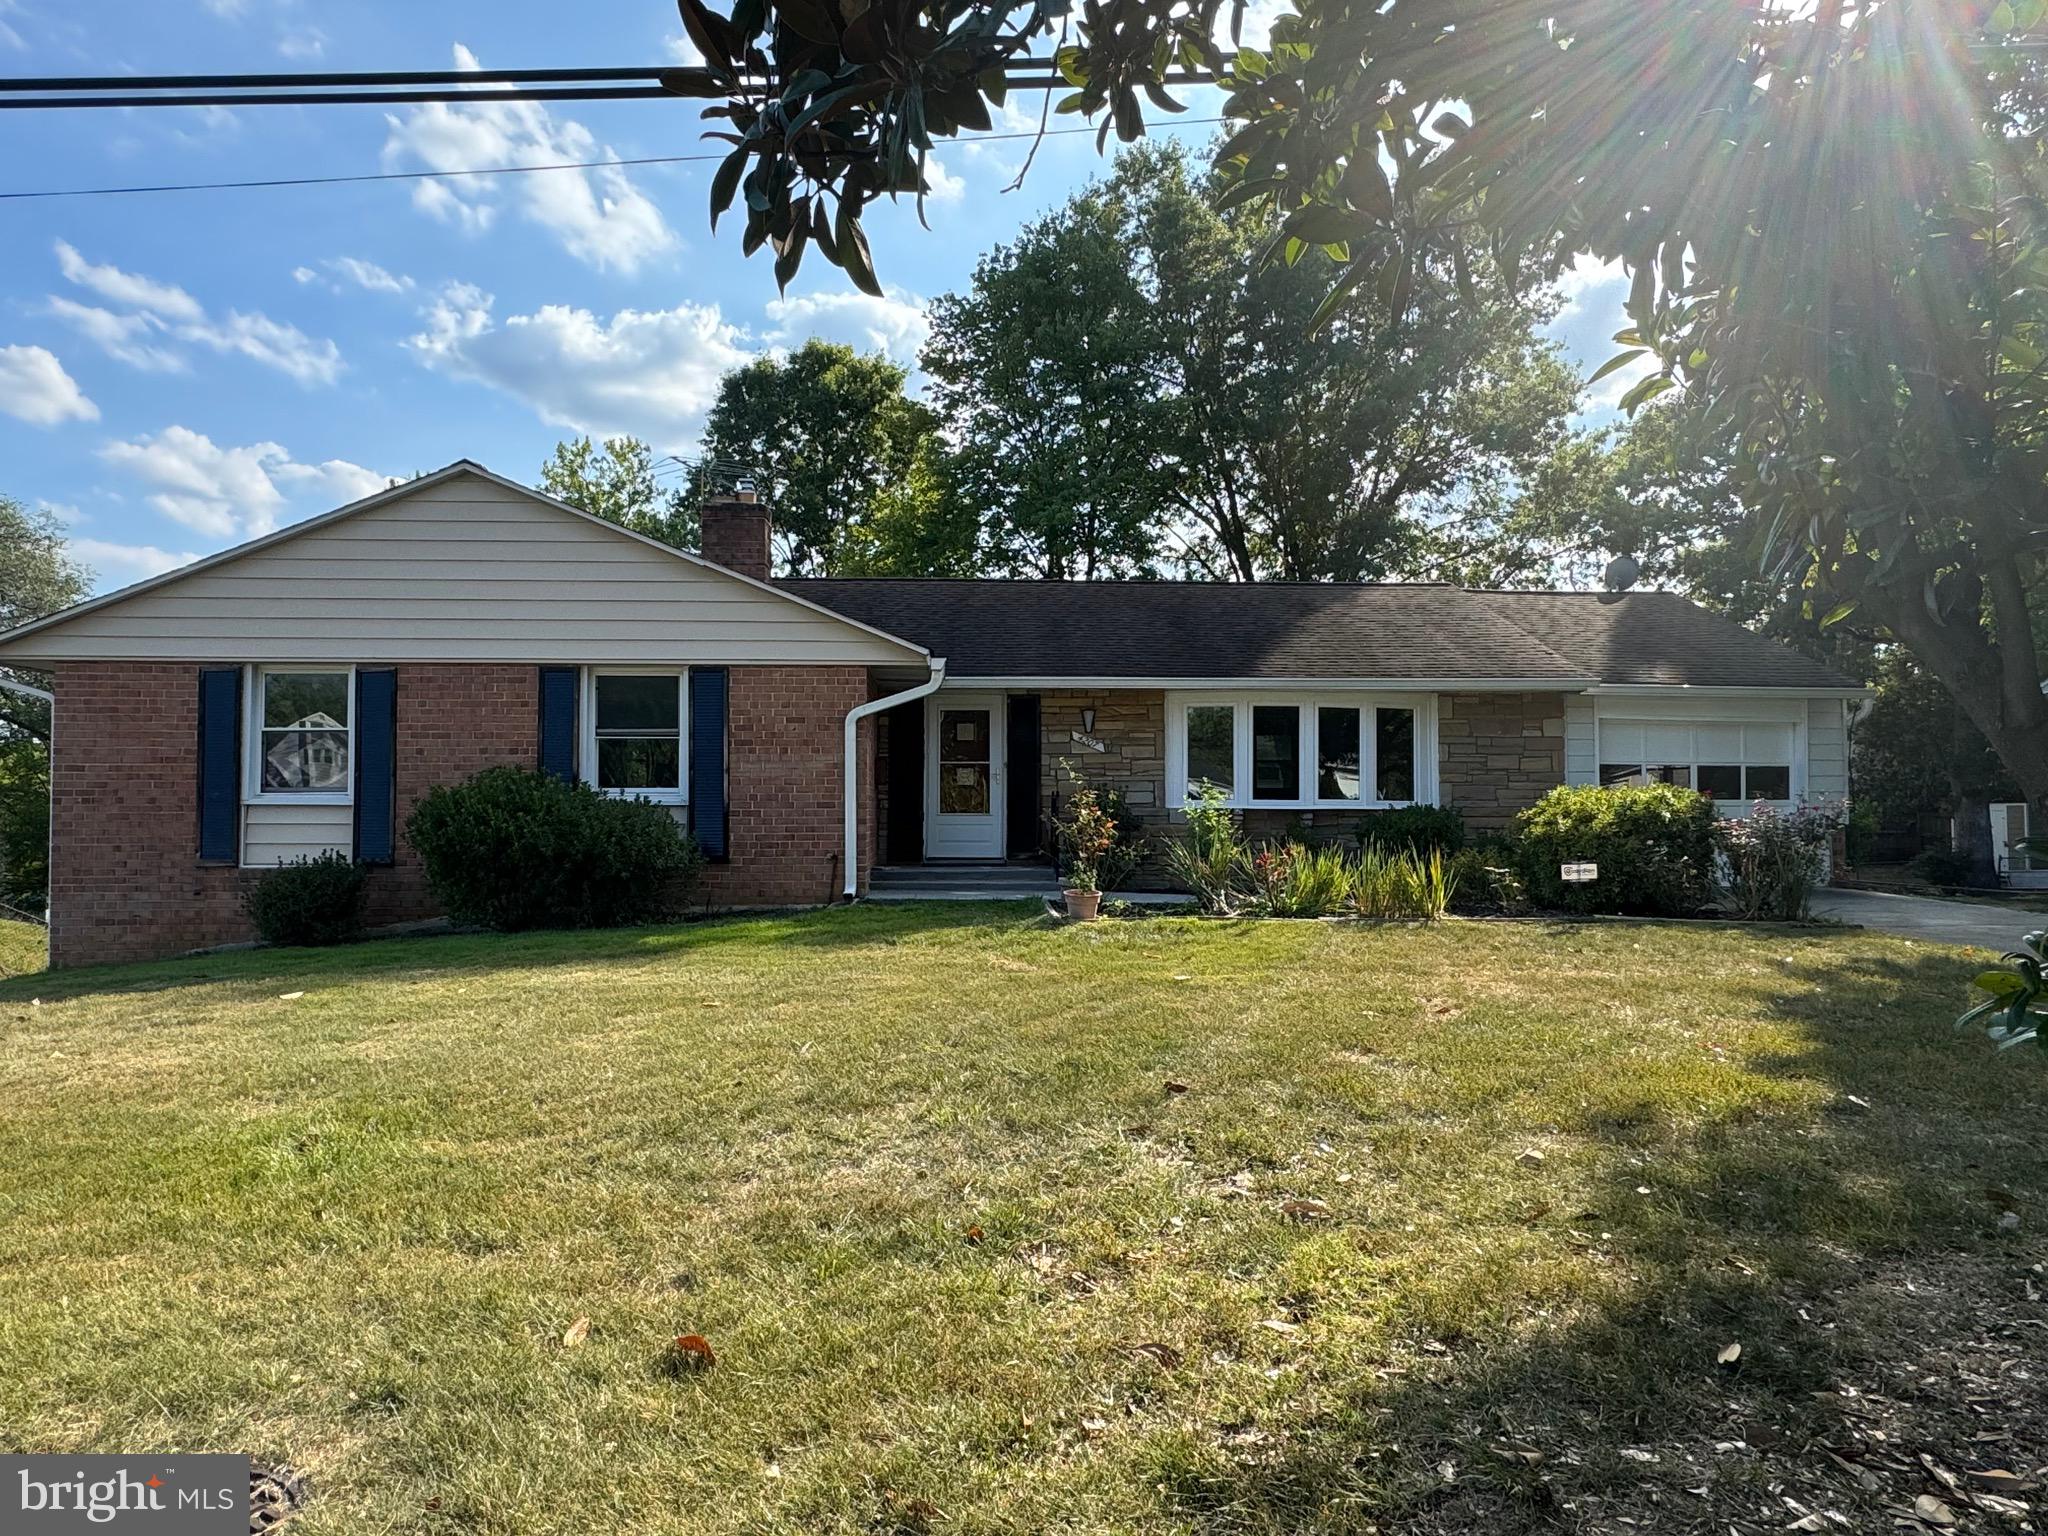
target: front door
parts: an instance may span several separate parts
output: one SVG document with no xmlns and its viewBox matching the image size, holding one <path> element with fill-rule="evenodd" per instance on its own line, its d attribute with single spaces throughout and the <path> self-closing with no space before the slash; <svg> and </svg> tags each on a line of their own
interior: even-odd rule
<svg viewBox="0 0 2048 1536">
<path fill-rule="evenodd" d="M 941 693 L 928 700 L 926 743 L 927 774 L 925 855 L 927 859 L 1001 859 L 1003 850 L 1004 717 L 1002 696 Z"/>
</svg>

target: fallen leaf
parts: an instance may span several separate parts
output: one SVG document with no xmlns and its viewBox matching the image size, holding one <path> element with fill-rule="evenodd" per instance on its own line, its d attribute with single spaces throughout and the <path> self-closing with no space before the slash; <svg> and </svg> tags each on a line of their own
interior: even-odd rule
<svg viewBox="0 0 2048 1536">
<path fill-rule="evenodd" d="M 965 1241 L 971 1244 L 979 1244 L 985 1236 L 984 1230 L 980 1225 L 976 1224 L 968 1227 L 963 1235 Z"/>
<path fill-rule="evenodd" d="M 1179 1364 L 1182 1358 L 1181 1351 L 1163 1342 L 1150 1341 L 1133 1346 L 1132 1354 L 1150 1359 L 1162 1368 L 1171 1369 Z"/>
<path fill-rule="evenodd" d="M 1281 1319 L 1261 1319 L 1256 1326 L 1284 1335 L 1290 1335 L 1300 1331 L 1298 1325 Z"/>
<path fill-rule="evenodd" d="M 1912 1512 L 1915 1517 L 1924 1523 L 1939 1528 L 1952 1528 L 1955 1524 L 1955 1516 L 1949 1505 L 1934 1496 L 1922 1494 L 1916 1498 Z"/>
<path fill-rule="evenodd" d="M 591 1330 L 591 1319 L 587 1316 L 579 1316 L 566 1328 L 561 1341 L 563 1346 L 571 1348 L 579 1346 L 587 1340 Z"/>
<path fill-rule="evenodd" d="M 2037 1486 L 2034 1479 L 2003 1469 L 1966 1470 L 1963 1475 L 1984 1487 L 2007 1492 L 2028 1492 Z"/>
<path fill-rule="evenodd" d="M 1186 1083 L 1173 1080 L 1167 1080 L 1164 1085 L 1165 1092 L 1171 1095 L 1181 1095 L 1191 1091 Z"/>
<path fill-rule="evenodd" d="M 1740 1360 L 1742 1353 L 1742 1345 L 1738 1342 L 1732 1342 L 1721 1349 L 1717 1355 L 1717 1363 L 1723 1366 L 1733 1366 Z"/>
<path fill-rule="evenodd" d="M 283 993 L 279 995 L 279 1000 L 296 1000 L 302 998 L 307 994 L 302 990 Z"/>
<path fill-rule="evenodd" d="M 2003 1231 L 2017 1230 L 2021 1224 L 2021 1219 L 2018 1213 L 2013 1211 L 2006 1211 L 2000 1217 L 1997 1224 L 1999 1229 Z"/>
<path fill-rule="evenodd" d="M 667 1349 L 668 1360 L 672 1370 L 677 1372 L 706 1370 L 716 1363 L 716 1354 L 707 1339 L 697 1334 L 684 1334 L 674 1338 Z"/>
<path fill-rule="evenodd" d="M 1517 1163 L 1526 1167 L 1533 1167 L 1542 1165 L 1545 1161 L 1545 1155 L 1539 1150 L 1529 1148 L 1519 1153 L 1516 1158 Z"/>
</svg>

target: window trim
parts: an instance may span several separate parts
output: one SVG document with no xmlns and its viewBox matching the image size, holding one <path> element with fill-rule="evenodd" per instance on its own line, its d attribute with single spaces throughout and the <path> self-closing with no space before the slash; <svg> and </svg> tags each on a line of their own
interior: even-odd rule
<svg viewBox="0 0 2048 1536">
<path fill-rule="evenodd" d="M 581 667 L 579 681 L 578 765 L 580 780 L 606 796 L 623 799 L 642 799 L 665 806 L 680 807 L 689 805 L 691 723 L 689 667 L 597 664 Z M 596 717 L 596 681 L 601 676 L 643 676 L 674 677 L 678 692 L 679 787 L 672 790 L 602 788 L 597 784 L 598 744 Z"/>
<path fill-rule="evenodd" d="M 1740 766 L 1745 792 L 1752 767 L 1783 767 L 1787 770 L 1788 796 L 1760 801 L 1746 794 L 1736 799 L 1713 798 L 1718 812 L 1726 817 L 1744 815 L 1758 802 L 1777 808 L 1795 807 L 1806 794 L 1807 776 L 1806 722 L 1794 717 L 1757 712 L 1690 715 L 1660 715 L 1621 711 L 1596 713 L 1592 766 L 1594 785 L 1605 788 L 1604 767 L 1625 761 L 1608 755 L 1607 733 L 1610 727 L 1682 727 L 1692 734 L 1686 787 L 1696 790 L 1700 766 Z M 1734 764 L 1724 758 L 1702 759 L 1697 734 L 1701 727 L 1737 728 L 1744 731 L 1741 757 Z M 1789 754 L 1784 763 L 1751 757 L 1747 729 L 1756 727 L 1789 732 Z"/>
<path fill-rule="evenodd" d="M 1187 710 L 1195 707 L 1226 705 L 1233 708 L 1233 792 L 1222 802 L 1232 809 L 1296 811 L 1329 810 L 1360 812 L 1438 803 L 1438 710 L 1436 694 L 1330 688 L 1313 690 L 1178 690 L 1165 693 L 1165 805 L 1172 810 L 1184 809 L 1188 796 Z M 1285 799 L 1252 797 L 1252 711 L 1255 706 L 1294 707 L 1299 721 L 1299 759 L 1296 795 Z M 1320 798 L 1320 713 L 1325 707 L 1362 710 L 1360 752 L 1361 798 L 1355 799 Z M 1378 798 L 1377 730 L 1374 710 L 1406 709 L 1415 716 L 1415 799 L 1392 802 Z"/>
<path fill-rule="evenodd" d="M 356 664 L 327 662 L 275 662 L 246 664 L 243 682 L 243 805 L 271 804 L 353 806 L 357 766 L 357 731 Z M 263 727 L 263 680 L 271 673 L 341 673 L 346 679 L 348 704 L 347 737 L 347 789 L 340 791 L 266 789 L 262 783 Z"/>
</svg>

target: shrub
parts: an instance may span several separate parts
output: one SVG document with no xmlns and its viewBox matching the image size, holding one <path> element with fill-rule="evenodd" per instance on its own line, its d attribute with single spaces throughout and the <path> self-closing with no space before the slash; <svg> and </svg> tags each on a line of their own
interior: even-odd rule
<svg viewBox="0 0 2048 1536">
<path fill-rule="evenodd" d="M 1359 820 L 1356 835 L 1361 846 L 1378 846 L 1388 851 L 1437 852 L 1454 855 L 1465 846 L 1467 834 L 1463 816 L 1453 808 L 1416 805 L 1397 809 L 1367 812 Z"/>
<path fill-rule="evenodd" d="M 1973 861 L 1968 854 L 1956 849 L 1928 849 L 1914 857 L 1906 866 L 1907 873 L 1915 878 L 1936 886 L 1965 886 L 1972 880 L 1974 869 Z"/>
<path fill-rule="evenodd" d="M 1811 889 L 1822 876 L 1832 835 L 1846 820 L 1846 807 L 1833 803 L 1809 803 L 1784 816 L 1760 801 L 1748 817 L 1722 820 L 1716 828 L 1717 841 L 1728 862 L 1728 891 L 1739 915 L 1754 920 L 1796 921 L 1807 917 Z"/>
<path fill-rule="evenodd" d="M 1981 1026 L 2001 1050 L 2032 1042 L 2048 1048 L 2048 1032 L 2041 1029 L 2041 1021 L 2048 1009 L 2048 929 L 2024 935 L 2020 949 L 2003 954 L 2003 969 L 1984 970 L 1973 979 L 1973 987 L 1989 996 L 1987 1000 L 1970 1009 L 1955 1022 L 1959 1032 Z"/>
<path fill-rule="evenodd" d="M 1515 914 L 1526 910 L 1528 903 L 1523 882 L 1515 866 L 1513 848 L 1490 849 L 1466 848 L 1453 855 L 1446 866 L 1453 888 L 1451 906 L 1460 913 L 1476 915 Z"/>
<path fill-rule="evenodd" d="M 1851 867 L 1865 866 L 1877 862 L 1881 826 L 1876 810 L 1864 802 L 1852 807 L 1846 826 L 1845 849 L 1847 860 Z"/>
<path fill-rule="evenodd" d="M 1201 912 L 1224 915 L 1235 910 L 1249 875 L 1249 859 L 1242 835 L 1221 791 L 1211 786 L 1192 793 L 1185 809 L 1186 827 L 1181 835 L 1166 844 L 1165 861 L 1170 879 L 1193 895 Z"/>
<path fill-rule="evenodd" d="M 0 744 L 0 902 L 39 917 L 47 908 L 48 876 L 47 857 L 50 831 L 49 758 L 45 744 L 22 737 Z"/>
<path fill-rule="evenodd" d="M 1298 843 L 1288 843 L 1266 848 L 1253 855 L 1249 864 L 1253 905 L 1263 915 L 1282 917 L 1322 917 L 1345 911 L 1353 896 L 1354 868 L 1343 850 L 1333 846 L 1311 848 Z"/>
<path fill-rule="evenodd" d="M 340 943 L 357 936 L 361 932 L 367 869 L 339 852 L 330 850 L 319 855 L 294 859 L 264 873 L 244 894 L 244 909 L 262 941 L 278 945 L 311 946 Z"/>
<path fill-rule="evenodd" d="M 450 915 L 463 922 L 508 931 L 545 927 L 603 927 L 657 921 L 681 912 L 703 863 L 698 849 L 667 808 L 645 800 L 618 798 L 535 771 L 507 766 L 486 770 L 460 785 L 435 787 L 418 805 L 407 822 L 407 837 L 425 863 L 429 884 Z"/>
<path fill-rule="evenodd" d="M 1570 911 L 1686 915 L 1699 911 L 1711 895 L 1716 819 L 1712 801 L 1688 788 L 1653 783 L 1645 786 L 1556 788 L 1518 817 L 1519 869 L 1531 899 L 1538 905 Z M 1598 879 L 1588 884 L 1565 884 L 1560 875 L 1561 864 L 1590 861 L 1599 865 Z"/>
</svg>

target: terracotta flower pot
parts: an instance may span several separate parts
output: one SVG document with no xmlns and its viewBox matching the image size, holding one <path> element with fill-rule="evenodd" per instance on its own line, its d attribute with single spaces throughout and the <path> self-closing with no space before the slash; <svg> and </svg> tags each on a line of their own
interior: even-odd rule
<svg viewBox="0 0 2048 1536">
<path fill-rule="evenodd" d="M 1101 895 L 1100 890 L 1088 890 L 1066 889 L 1064 893 L 1067 912 L 1070 917 L 1085 921 L 1095 920 L 1099 914 Z"/>
</svg>

